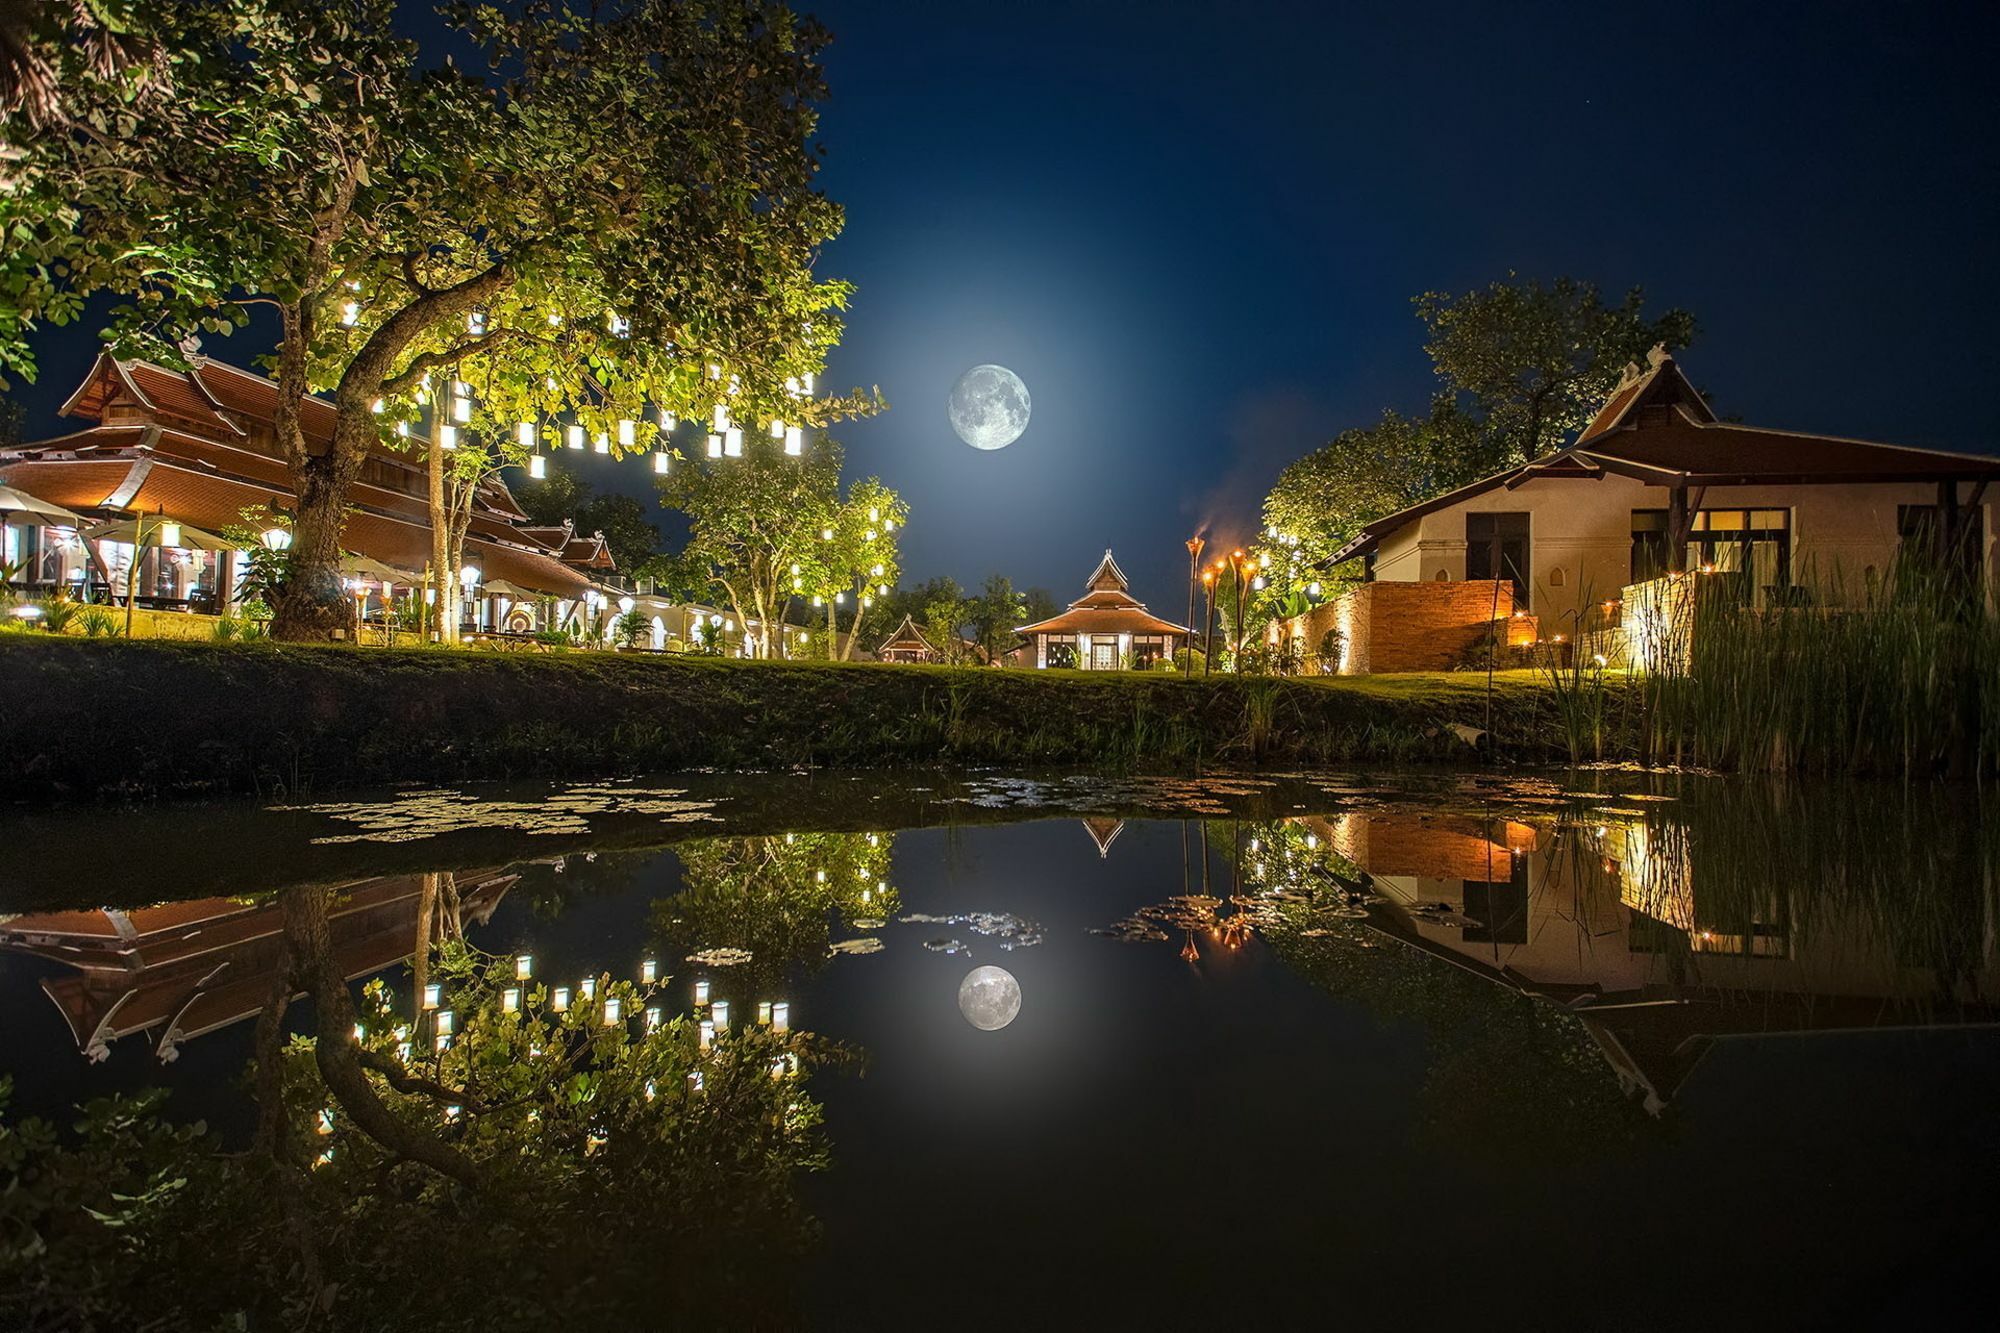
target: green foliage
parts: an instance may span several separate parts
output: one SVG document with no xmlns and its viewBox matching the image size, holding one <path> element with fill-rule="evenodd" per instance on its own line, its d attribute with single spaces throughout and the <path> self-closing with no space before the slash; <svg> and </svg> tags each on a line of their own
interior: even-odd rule
<svg viewBox="0 0 2000 1333">
<path fill-rule="evenodd" d="M 621 614 L 614 623 L 612 633 L 613 639 L 619 646 L 629 649 L 638 647 L 642 641 L 649 638 L 651 630 L 650 619 L 642 612 L 636 609 Z"/>
<path fill-rule="evenodd" d="M 75 620 L 88 638 L 117 637 L 124 633 L 124 618 L 106 606 L 91 605 L 80 608 Z"/>
<path fill-rule="evenodd" d="M 1460 296 L 1430 291 L 1414 299 L 1428 334 L 1426 349 L 1443 386 L 1423 417 L 1387 411 L 1374 426 L 1351 430 L 1286 468 L 1263 504 L 1264 542 L 1251 554 L 1269 557 L 1267 597 L 1274 603 L 1317 581 L 1327 595 L 1360 576 L 1358 568 L 1328 569 L 1326 561 L 1369 522 L 1559 448 L 1577 433 L 1613 391 L 1626 364 L 1641 361 L 1656 342 L 1677 351 L 1695 336 L 1694 317 L 1677 308 L 1647 319 L 1642 291 L 1634 287 L 1617 305 L 1606 305 L 1594 285 L 1563 277 L 1548 284 L 1511 277 Z M 1279 610 L 1267 603 L 1250 608 L 1253 626 Z"/>
<path fill-rule="evenodd" d="M 272 1150 L 230 1154 L 204 1126 L 174 1127 L 161 1117 L 158 1096 L 93 1103 L 70 1135 L 34 1119 L 0 1127 L 0 1309 L 10 1327 L 326 1327 L 480 1329 L 616 1321 L 672 1292 L 678 1317 L 714 1325 L 783 1323 L 785 1274 L 812 1234 L 793 1182 L 827 1162 L 818 1106 L 803 1092 L 805 1075 L 840 1052 L 808 1037 L 739 1024 L 703 1053 L 690 1017 L 646 1014 L 660 992 L 600 976 L 595 995 L 554 1013 L 548 986 L 530 985 L 508 1013 L 513 964 L 450 943 L 433 962 L 456 1022 L 444 1049 L 398 1014 L 379 979 L 364 991 L 357 1059 L 382 1121 L 353 1110 L 328 1084 L 315 1038 L 297 1037 L 277 1055 L 277 1098 L 258 1107 Z M 418 1163 L 405 1151 L 424 1143 L 464 1161 L 472 1186 Z"/>
</svg>

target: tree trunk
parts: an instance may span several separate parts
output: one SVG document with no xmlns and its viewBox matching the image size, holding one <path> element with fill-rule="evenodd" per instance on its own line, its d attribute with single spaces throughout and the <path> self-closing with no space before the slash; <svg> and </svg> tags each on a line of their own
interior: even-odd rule
<svg viewBox="0 0 2000 1333">
<path fill-rule="evenodd" d="M 315 1060 L 324 1083 L 355 1127 L 393 1154 L 431 1168 L 475 1190 L 481 1183 L 477 1166 L 455 1147 L 405 1122 L 381 1100 L 358 1060 L 353 1033 L 355 1015 L 346 982 L 335 959 L 328 926 L 333 889 L 324 887 L 292 888 L 281 895 L 285 931 L 302 982 L 313 1000 L 317 1021 Z"/>
<path fill-rule="evenodd" d="M 431 541 L 431 562 L 437 573 L 436 603 L 438 627 L 438 642 L 442 645 L 454 643 L 458 639 L 457 584 L 451 553 L 443 464 L 443 450 L 434 435 L 427 448 L 428 480 L 428 513 Z"/>
</svg>

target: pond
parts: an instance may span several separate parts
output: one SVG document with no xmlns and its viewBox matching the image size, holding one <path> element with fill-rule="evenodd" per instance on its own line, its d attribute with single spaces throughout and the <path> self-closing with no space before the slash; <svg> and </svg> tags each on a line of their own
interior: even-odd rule
<svg viewBox="0 0 2000 1333">
<path fill-rule="evenodd" d="M 19 1178 L 0 1206 L 0 1324 L 119 1326 L 135 1309 L 166 1326 L 332 1327 L 791 1326 L 1476 1320 L 1501 1327 L 1802 1327 L 1942 1318 L 1974 1288 L 1991 1244 L 2000 1089 L 1994 813 L 1973 789 L 1788 785 L 1602 771 L 1514 775 L 1323 773 L 1110 780 L 1078 775 L 679 776 L 647 782 L 383 793 L 287 805 L 15 814 L 0 825 L 0 1073 L 11 1079 L 0 1175 Z"/>
</svg>

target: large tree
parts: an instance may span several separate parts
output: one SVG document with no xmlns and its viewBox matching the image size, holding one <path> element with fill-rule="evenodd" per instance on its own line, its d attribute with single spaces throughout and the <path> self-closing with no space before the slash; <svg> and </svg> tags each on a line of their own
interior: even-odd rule
<svg viewBox="0 0 2000 1333">
<path fill-rule="evenodd" d="M 762 0 L 635 0 L 615 7 L 573 0 L 443 6 L 447 19 L 489 65 L 481 78 L 433 65 L 391 34 L 388 0 L 208 0 L 177 8 L 158 40 L 186 53 L 173 97 L 118 136 L 27 133 L 22 168 L 44 205 L 79 183 L 110 180 L 69 210 L 87 241 L 104 213 L 113 241 L 136 229 L 147 242 L 145 280 L 122 334 L 173 360 L 177 334 L 198 322 L 224 328 L 255 300 L 278 308 L 278 436 L 298 498 L 291 574 L 276 631 L 311 638 L 343 622 L 336 573 L 347 494 L 371 451 L 412 427 L 431 451 L 450 447 L 445 428 L 482 427 L 503 451 L 553 446 L 574 425 L 605 454 L 653 449 L 652 424 L 717 411 L 747 427 L 829 420 L 859 400 L 815 400 L 806 388 L 838 334 L 844 286 L 814 281 L 811 265 L 841 216 L 813 187 L 815 104 L 823 94 L 820 29 Z M 329 391 L 336 406 L 330 446 L 308 445 L 300 406 L 311 389 Z M 54 249 L 45 258 L 57 298 L 70 299 Z M 106 104 L 124 111 L 119 81 L 104 79 Z M 452 419 L 443 403 L 476 403 L 469 420 Z M 98 285 L 118 285 L 102 267 L 83 271 Z M 448 536 L 440 531 L 433 563 L 448 560 Z"/>
<path fill-rule="evenodd" d="M 741 456 L 704 457 L 686 462 L 658 481 L 663 504 L 685 514 L 691 532 L 680 562 L 701 571 L 712 592 L 735 612 L 738 623 L 758 625 L 754 656 L 782 656 L 787 649 L 780 627 L 794 597 L 801 594 L 820 563 L 822 548 L 832 543 L 841 504 L 839 486 L 842 451 L 838 443 L 820 436 L 793 456 L 778 440 L 757 435 L 746 441 Z"/>
<path fill-rule="evenodd" d="M 1648 318 L 1641 289 L 1633 288 L 1616 304 L 1606 304 L 1594 285 L 1564 277 L 1547 284 L 1513 278 L 1458 296 L 1432 292 L 1415 298 L 1416 311 L 1430 334 L 1425 347 L 1444 386 L 1422 417 L 1387 410 L 1374 426 L 1350 430 L 1285 468 L 1263 504 L 1263 534 L 1250 552 L 1265 587 L 1252 590 L 1243 611 L 1248 630 L 1272 615 L 1290 615 L 1359 571 L 1329 567 L 1330 557 L 1370 521 L 1554 450 L 1572 439 L 1615 387 L 1626 364 L 1641 363 L 1651 346 L 1684 347 L 1696 331 L 1692 315 L 1674 308 Z M 1225 581 L 1222 600 L 1233 633 L 1234 595 Z"/>
<path fill-rule="evenodd" d="M 1634 286 L 1616 304 L 1607 304 L 1594 284 L 1563 276 L 1547 284 L 1509 274 L 1509 279 L 1460 295 L 1429 291 L 1413 300 L 1429 336 L 1425 347 L 1447 392 L 1475 424 L 1481 446 L 1466 464 L 1484 474 L 1553 452 L 1579 431 L 1614 389 L 1626 364 L 1644 364 L 1645 353 L 1658 343 L 1672 351 L 1685 347 L 1696 333 L 1693 315 L 1677 307 L 1648 318 L 1642 289 Z"/>
<path fill-rule="evenodd" d="M 877 478 L 869 477 L 852 483 L 823 536 L 813 567 L 800 579 L 795 590 L 812 595 L 824 611 L 829 655 L 840 660 L 852 660 L 863 619 L 890 593 L 901 577 L 899 534 L 908 522 L 908 507 L 901 497 Z M 844 630 L 839 622 L 843 607 L 847 616 Z"/>
</svg>

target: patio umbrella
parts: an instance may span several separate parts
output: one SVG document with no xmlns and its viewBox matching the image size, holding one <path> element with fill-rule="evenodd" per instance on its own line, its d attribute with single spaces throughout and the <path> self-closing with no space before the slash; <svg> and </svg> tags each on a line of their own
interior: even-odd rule
<svg viewBox="0 0 2000 1333">
<path fill-rule="evenodd" d="M 343 555 L 340 567 L 342 574 L 407 585 L 420 581 L 419 576 L 411 572 L 400 570 L 369 557 L 350 553 Z"/>
<path fill-rule="evenodd" d="M 0 521 L 26 526 L 81 526 L 84 520 L 74 512 L 11 487 L 0 485 Z"/>
<path fill-rule="evenodd" d="M 485 592 L 492 595 L 502 596 L 515 600 L 531 600 L 543 595 L 503 579 L 492 579 L 482 585 Z"/>
<path fill-rule="evenodd" d="M 90 540 L 135 544 L 147 547 L 170 547 L 176 549 L 219 551 L 232 551 L 238 549 L 236 543 L 187 524 L 156 517 L 112 521 L 93 528 L 85 534 Z M 172 536 L 178 539 L 170 543 L 162 540 L 162 536 Z M 177 532 L 166 532 L 167 528 L 175 528 Z"/>
</svg>

